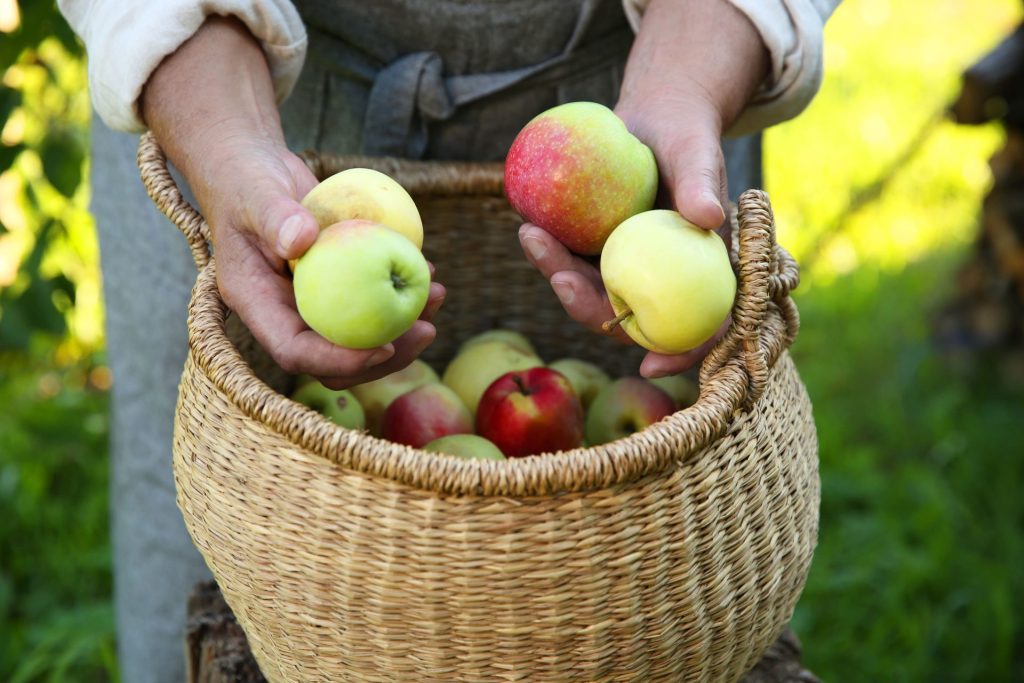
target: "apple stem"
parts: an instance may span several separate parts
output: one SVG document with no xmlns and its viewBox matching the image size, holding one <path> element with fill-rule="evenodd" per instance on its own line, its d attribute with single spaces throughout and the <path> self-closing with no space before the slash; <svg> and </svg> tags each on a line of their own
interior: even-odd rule
<svg viewBox="0 0 1024 683">
<path fill-rule="evenodd" d="M 632 314 L 632 310 L 627 306 L 625 309 L 612 319 L 603 323 L 602 324 L 602 328 L 606 333 L 610 333 L 617 326 Z"/>
</svg>

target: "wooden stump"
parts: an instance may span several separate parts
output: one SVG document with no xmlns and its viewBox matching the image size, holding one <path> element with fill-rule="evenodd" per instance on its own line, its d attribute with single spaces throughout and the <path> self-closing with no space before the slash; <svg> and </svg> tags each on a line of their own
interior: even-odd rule
<svg viewBox="0 0 1024 683">
<path fill-rule="evenodd" d="M 197 584 L 188 600 L 188 616 L 185 645 L 188 683 L 266 683 L 249 649 L 245 636 L 215 583 L 211 581 Z M 801 647 L 794 633 L 789 629 L 771 646 L 759 664 L 742 679 L 742 683 L 820 683 L 819 679 L 800 665 Z"/>
</svg>

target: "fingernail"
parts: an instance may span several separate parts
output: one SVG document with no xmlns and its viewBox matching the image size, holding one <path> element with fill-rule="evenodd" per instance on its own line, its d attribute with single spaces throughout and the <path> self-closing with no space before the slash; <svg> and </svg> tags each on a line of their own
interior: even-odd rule
<svg viewBox="0 0 1024 683">
<path fill-rule="evenodd" d="M 377 350 L 369 357 L 364 366 L 367 369 L 371 368 L 389 359 L 394 353 L 394 348 L 390 345 Z"/>
<path fill-rule="evenodd" d="M 530 256 L 535 260 L 539 260 L 543 258 L 547 251 L 546 245 L 538 238 L 529 236 L 524 238 L 523 243 Z"/>
<path fill-rule="evenodd" d="M 287 252 L 295 242 L 301 230 L 302 222 L 302 218 L 297 215 L 293 215 L 286 220 L 281 227 L 278 237 L 278 242 L 279 250 L 283 252 Z"/>
<path fill-rule="evenodd" d="M 713 205 L 717 208 L 721 215 L 721 220 L 724 220 L 725 216 L 724 209 L 718 197 L 713 193 L 709 191 L 702 192 L 702 198 Z"/>
<path fill-rule="evenodd" d="M 552 281 L 551 285 L 561 303 L 565 306 L 571 305 L 575 297 L 575 293 L 571 284 L 564 282 L 558 282 Z"/>
</svg>

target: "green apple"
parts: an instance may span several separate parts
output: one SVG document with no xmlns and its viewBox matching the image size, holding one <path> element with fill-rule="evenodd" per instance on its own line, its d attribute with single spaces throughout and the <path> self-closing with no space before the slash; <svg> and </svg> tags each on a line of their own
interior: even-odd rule
<svg viewBox="0 0 1024 683">
<path fill-rule="evenodd" d="M 594 102 L 570 102 L 545 111 L 527 123 L 512 143 L 505 162 L 505 190 L 510 203 L 526 220 L 543 228 L 574 252 L 593 255 L 599 253 L 609 234 L 623 221 L 635 214 L 653 208 L 658 185 L 658 170 L 653 151 L 627 130 L 624 123 L 611 109 Z"/>
<path fill-rule="evenodd" d="M 408 239 L 381 225 L 361 220 L 347 220 L 322 230 L 314 243 L 296 264 L 293 283 L 297 308 L 302 318 L 312 329 L 333 343 L 352 349 L 370 349 L 391 342 L 409 329 L 423 310 L 428 296 L 431 277 L 428 265 L 420 251 Z"/>
<path fill-rule="evenodd" d="M 366 424 L 373 435 L 380 436 L 385 413 L 389 405 L 399 396 L 425 385 L 439 382 L 439 377 L 429 365 L 418 359 L 403 369 L 374 381 L 352 387 L 351 391 L 362 405 L 366 415 Z"/>
<path fill-rule="evenodd" d="M 366 420 L 364 411 L 361 405 L 354 395 L 348 390 L 333 390 L 324 386 L 317 381 L 313 381 L 302 384 L 292 396 L 292 399 L 315 410 L 337 424 L 348 429 L 359 430 L 365 428 Z"/>
<path fill-rule="evenodd" d="M 413 200 L 406 190 L 386 174 L 368 168 L 351 168 L 332 175 L 318 184 L 302 199 L 301 204 L 314 215 L 322 229 L 339 222 L 351 219 L 362 219 L 383 225 L 408 238 L 419 250 L 423 246 L 423 227 L 421 217 Z"/>
<path fill-rule="evenodd" d="M 475 335 L 464 342 L 458 351 L 461 352 L 470 347 L 477 344 L 490 341 L 502 341 L 527 353 L 537 355 L 536 350 L 526 336 L 516 331 L 504 329 L 494 329 Z"/>
<path fill-rule="evenodd" d="M 617 317 L 622 316 L 621 325 L 630 338 L 643 347 L 659 353 L 678 354 L 695 348 L 712 337 L 730 313 L 736 293 L 736 280 L 725 244 L 716 232 L 699 228 L 686 221 L 676 211 L 652 210 L 637 215 L 625 221 L 612 232 L 601 255 L 600 270 L 611 304 Z"/>
<path fill-rule="evenodd" d="M 481 398 L 485 391 L 492 382 L 508 372 L 543 366 L 543 362 L 535 354 L 524 351 L 503 341 L 491 340 L 472 345 L 457 354 L 447 367 L 441 381 L 456 393 L 474 416 Z"/>
<path fill-rule="evenodd" d="M 647 380 L 660 388 L 671 396 L 675 402 L 677 408 L 682 409 L 693 405 L 697 400 L 699 396 L 699 388 L 697 383 L 688 377 L 683 375 L 671 375 L 662 377 Z"/>
<path fill-rule="evenodd" d="M 597 395 L 591 405 L 586 418 L 585 432 L 586 442 L 591 446 L 611 442 L 639 431 L 673 413 L 676 409 L 674 400 L 665 392 L 647 380 L 637 377 L 626 377 L 607 384 Z"/>
<path fill-rule="evenodd" d="M 482 437 L 472 434 L 456 434 L 442 437 L 434 440 L 423 446 L 423 450 L 448 454 L 467 459 L 500 460 L 506 459 L 500 450 L 490 441 Z"/>
<path fill-rule="evenodd" d="M 609 376 L 599 367 L 591 363 L 577 359 L 565 358 L 549 364 L 548 367 L 562 373 L 569 381 L 585 409 L 588 408 L 600 389 L 610 381 Z"/>
</svg>

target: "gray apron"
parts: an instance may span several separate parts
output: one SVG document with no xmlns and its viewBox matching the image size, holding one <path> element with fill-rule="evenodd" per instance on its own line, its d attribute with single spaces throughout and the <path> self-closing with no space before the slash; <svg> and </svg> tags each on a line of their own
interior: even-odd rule
<svg viewBox="0 0 1024 683">
<path fill-rule="evenodd" d="M 519 129 L 537 113 L 560 103 L 584 99 L 614 105 L 632 36 L 617 0 L 379 0 L 372 2 L 296 1 L 309 29 L 310 43 L 306 67 L 281 116 L 290 148 L 442 159 L 501 160 Z M 104 286 L 108 355 L 113 372 L 111 493 L 115 602 L 122 680 L 138 683 L 178 683 L 184 679 L 182 641 L 187 591 L 209 573 L 187 535 L 176 505 L 171 469 L 172 428 L 178 382 L 187 350 L 186 309 L 195 269 L 183 238 L 154 208 L 141 186 L 134 160 L 137 137 L 110 131 L 94 116 L 92 127 L 92 208 L 97 220 Z M 759 140 L 741 139 L 725 144 L 731 194 L 760 184 Z"/>
</svg>

